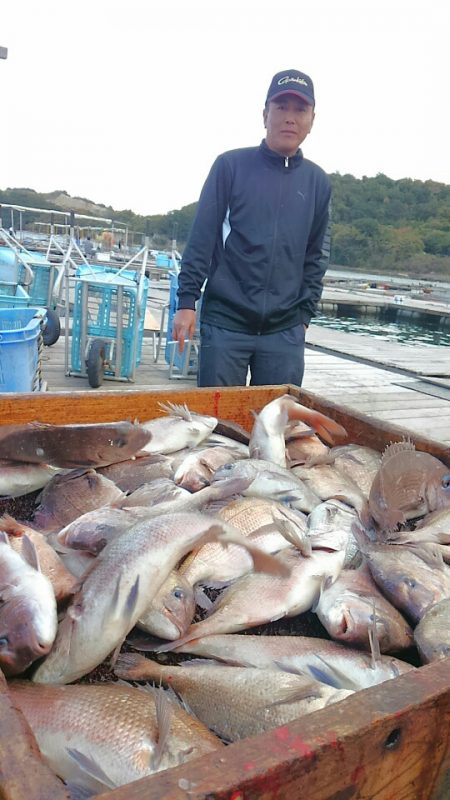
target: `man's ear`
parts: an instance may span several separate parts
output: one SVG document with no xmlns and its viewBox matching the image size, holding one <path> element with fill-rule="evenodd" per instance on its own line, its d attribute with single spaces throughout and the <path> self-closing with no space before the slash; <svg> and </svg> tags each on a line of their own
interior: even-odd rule
<svg viewBox="0 0 450 800">
<path fill-rule="evenodd" d="M 310 128 L 310 132 L 312 128 L 314 123 L 315 116 L 315 112 L 313 110 L 311 123 Z"/>
<path fill-rule="evenodd" d="M 268 112 L 266 106 L 263 110 L 263 122 L 265 129 L 267 126 L 267 120 Z"/>
</svg>

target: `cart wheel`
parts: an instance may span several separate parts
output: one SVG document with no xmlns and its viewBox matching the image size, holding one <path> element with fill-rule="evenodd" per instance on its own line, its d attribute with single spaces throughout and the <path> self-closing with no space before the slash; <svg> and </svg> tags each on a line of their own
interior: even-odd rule
<svg viewBox="0 0 450 800">
<path fill-rule="evenodd" d="M 105 342 L 100 339 L 94 339 L 91 344 L 87 359 L 87 374 L 89 383 L 92 388 L 97 388 L 103 384 L 103 370 L 105 362 Z"/>
<path fill-rule="evenodd" d="M 47 321 L 43 330 L 43 342 L 45 346 L 50 346 L 56 343 L 60 337 L 61 329 L 59 316 L 52 308 L 46 308 L 47 316 Z"/>
</svg>

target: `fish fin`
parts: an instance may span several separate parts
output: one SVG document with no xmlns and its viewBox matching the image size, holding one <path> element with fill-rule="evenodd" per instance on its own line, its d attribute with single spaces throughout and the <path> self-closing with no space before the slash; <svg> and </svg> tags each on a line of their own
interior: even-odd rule
<svg viewBox="0 0 450 800">
<path fill-rule="evenodd" d="M 284 511 L 278 508 L 273 511 L 272 514 L 273 518 L 277 525 L 277 528 L 282 535 L 288 542 L 294 546 L 306 557 L 310 557 L 312 552 L 312 548 L 310 540 L 306 533 L 302 531 L 289 519 Z"/>
<path fill-rule="evenodd" d="M 348 434 L 344 427 L 326 415 L 297 403 L 291 399 L 289 406 L 286 402 L 289 420 L 299 419 L 312 426 L 318 435 L 328 444 L 334 447 L 336 439 L 340 441 L 348 439 Z"/>
<path fill-rule="evenodd" d="M 166 412 L 169 416 L 178 417 L 186 421 L 192 422 L 192 415 L 188 408 L 185 404 L 181 405 L 170 402 L 165 403 L 159 402 L 158 404 L 161 409 Z"/>
<path fill-rule="evenodd" d="M 140 680 L 144 679 L 155 680 L 160 680 L 161 676 L 161 667 L 157 662 L 135 653 L 124 652 L 120 654 L 117 659 L 114 669 L 114 673 L 117 677 L 122 678 L 128 681 L 133 680 Z"/>
<path fill-rule="evenodd" d="M 159 646 L 155 651 L 157 653 L 161 653 L 170 652 L 185 644 L 193 642 L 199 638 L 197 634 L 197 625 L 201 623 L 194 623 L 184 636 L 176 640 L 166 642 Z"/>
<path fill-rule="evenodd" d="M 331 675 L 319 667 L 315 666 L 311 664 L 306 664 L 306 668 L 313 678 L 321 683 L 331 686 L 333 688 L 338 689 L 342 688 L 336 678 Z"/>
<path fill-rule="evenodd" d="M 381 653 L 378 634 L 377 631 L 377 624 L 376 607 L 373 601 L 372 608 L 372 623 L 368 629 L 368 633 L 372 662 L 371 667 L 375 670 L 377 666 L 381 661 Z"/>
<path fill-rule="evenodd" d="M 330 588 L 334 582 L 333 576 L 330 575 L 326 576 L 322 576 L 320 580 L 319 592 L 317 598 L 311 607 L 311 611 L 314 613 L 316 612 L 321 600 L 323 592 Z"/>
<path fill-rule="evenodd" d="M 418 543 L 408 543 L 403 546 L 412 552 L 425 563 L 434 569 L 443 570 L 445 569 L 445 565 L 442 550 L 436 544 L 429 542 L 422 542 Z"/>
<path fill-rule="evenodd" d="M 194 593 L 195 601 L 196 605 L 202 609 L 208 611 L 212 609 L 213 604 L 209 597 L 205 593 L 204 588 L 197 585 L 194 589 Z"/>
<path fill-rule="evenodd" d="M 130 619 L 132 618 L 139 594 L 139 575 L 138 575 L 126 598 L 124 606 L 120 607 L 119 603 L 120 597 L 120 588 L 121 576 L 119 576 L 112 595 L 109 609 L 106 613 L 106 616 L 117 614 L 120 609 L 120 615 Z"/>
<path fill-rule="evenodd" d="M 156 769 L 159 767 L 164 750 L 168 742 L 170 735 L 170 731 L 172 719 L 173 707 L 168 700 L 164 691 L 160 689 L 154 689 L 152 693 L 154 697 L 156 717 L 157 723 L 158 735 L 153 762 L 153 768 Z"/>
<path fill-rule="evenodd" d="M 209 541 L 217 541 L 225 547 L 229 544 L 236 544 L 244 548 L 250 555 L 253 561 L 253 571 L 258 572 L 285 577 L 289 576 L 291 571 L 288 566 L 277 559 L 276 556 L 263 552 L 259 547 L 252 545 L 248 538 L 236 531 L 230 529 L 226 530 L 219 523 L 211 526 L 205 533 L 201 540 L 202 543 Z"/>
<path fill-rule="evenodd" d="M 277 699 L 264 705 L 265 708 L 271 708 L 288 703 L 292 703 L 306 699 L 310 697 L 315 698 L 322 696 L 320 686 L 317 681 L 313 678 L 304 674 L 298 675 L 299 681 L 298 685 L 294 687 L 290 686 L 283 689 L 277 690 Z"/>
<path fill-rule="evenodd" d="M 85 773 L 106 787 L 112 789 L 117 788 L 118 784 L 114 782 L 109 778 L 96 761 L 89 756 L 82 753 L 79 750 L 71 748 L 65 748 L 67 753 L 72 760 L 76 762 L 77 766 Z"/>
<path fill-rule="evenodd" d="M 5 531 L 1 530 L 0 531 L 0 542 L 1 542 L 10 546 L 9 538 Z"/>
<path fill-rule="evenodd" d="M 31 566 L 39 572 L 41 571 L 38 553 L 34 543 L 32 541 L 27 535 L 28 534 L 23 534 L 22 539 L 22 555 L 24 559 Z"/>
<path fill-rule="evenodd" d="M 126 644 L 133 648 L 135 650 L 146 652 L 152 652 L 156 651 L 157 647 L 165 642 L 160 638 L 151 636 L 142 632 L 138 634 L 136 632 L 137 629 L 133 629 L 132 635 L 128 634 L 125 639 Z"/>
<path fill-rule="evenodd" d="M 185 667 L 210 666 L 223 666 L 223 663 L 211 658 L 193 658 L 191 659 L 187 659 L 180 663 L 179 667 Z"/>
<path fill-rule="evenodd" d="M 70 781 L 68 781 L 63 784 L 67 789 L 69 793 L 68 797 L 72 800 L 91 800 L 91 798 L 95 796 L 92 790 L 82 786 Z"/>
<path fill-rule="evenodd" d="M 22 536 L 26 529 L 26 527 L 24 526 L 7 513 L 5 513 L 0 519 L 0 529 L 10 535 L 18 537 Z"/>
<path fill-rule="evenodd" d="M 391 442 L 385 449 L 382 454 L 380 462 L 380 467 L 385 465 L 387 461 L 389 461 L 391 457 L 401 452 L 408 451 L 415 451 L 416 449 L 414 444 L 408 437 L 402 440 L 397 442 Z"/>
<path fill-rule="evenodd" d="M 312 676 L 321 682 L 323 682 L 337 689 L 348 689 L 356 692 L 360 687 L 346 674 L 340 670 L 334 665 L 325 660 L 322 656 L 316 655 L 315 658 L 322 662 L 323 668 L 317 667 L 308 664 L 307 669 L 311 672 Z"/>
</svg>

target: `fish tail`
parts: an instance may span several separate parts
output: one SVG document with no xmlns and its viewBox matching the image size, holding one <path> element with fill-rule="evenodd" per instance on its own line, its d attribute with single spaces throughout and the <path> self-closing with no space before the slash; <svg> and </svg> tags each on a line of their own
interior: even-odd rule
<svg viewBox="0 0 450 800">
<path fill-rule="evenodd" d="M 26 528 L 17 521 L 11 516 L 5 512 L 0 518 L 0 529 L 8 534 L 13 536 L 18 537 L 22 536 L 26 529 Z"/>
<path fill-rule="evenodd" d="M 327 416 L 317 411 L 308 408 L 293 401 L 288 403 L 286 400 L 286 404 L 289 420 L 295 419 L 299 419 L 311 425 L 318 434 L 327 444 L 334 445 L 336 440 L 344 440 L 348 438 L 348 434 L 344 427 Z"/>
<path fill-rule="evenodd" d="M 152 679 L 160 681 L 163 676 L 164 668 L 158 663 L 139 654 L 126 652 L 119 655 L 114 667 L 114 672 L 117 677 L 127 680 L 137 680 Z"/>
</svg>

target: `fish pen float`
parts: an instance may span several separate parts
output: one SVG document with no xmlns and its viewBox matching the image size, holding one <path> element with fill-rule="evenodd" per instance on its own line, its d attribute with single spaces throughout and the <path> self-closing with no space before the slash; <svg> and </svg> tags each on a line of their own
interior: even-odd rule
<svg viewBox="0 0 450 800">
<path fill-rule="evenodd" d="M 450 658 L 445 658 L 373 687 L 359 691 L 344 700 L 258 736 L 247 738 L 192 761 L 96 796 L 104 800 L 295 800 L 350 800 L 360 798 L 382 800 L 444 800 L 450 796 Z M 381 450 L 392 442 L 410 438 L 417 450 L 428 452 L 450 467 L 450 451 L 438 442 L 410 434 L 407 430 L 365 417 L 291 385 L 261 387 L 179 390 L 84 392 L 37 395 L 3 395 L 0 400 L 1 425 L 22 424 L 36 421 L 54 424 L 109 422 L 120 420 L 147 420 L 161 415 L 160 402 L 184 403 L 193 411 L 237 422 L 250 432 L 254 413 L 282 394 L 289 394 L 306 406 L 322 412 L 346 428 L 351 442 Z M 36 745 L 24 749 L 22 720 L 14 712 L 4 686 L 0 685 L 2 724 L 0 728 L 0 800 L 59 800 L 67 797 L 64 785 L 53 779 L 35 758 Z"/>
</svg>

